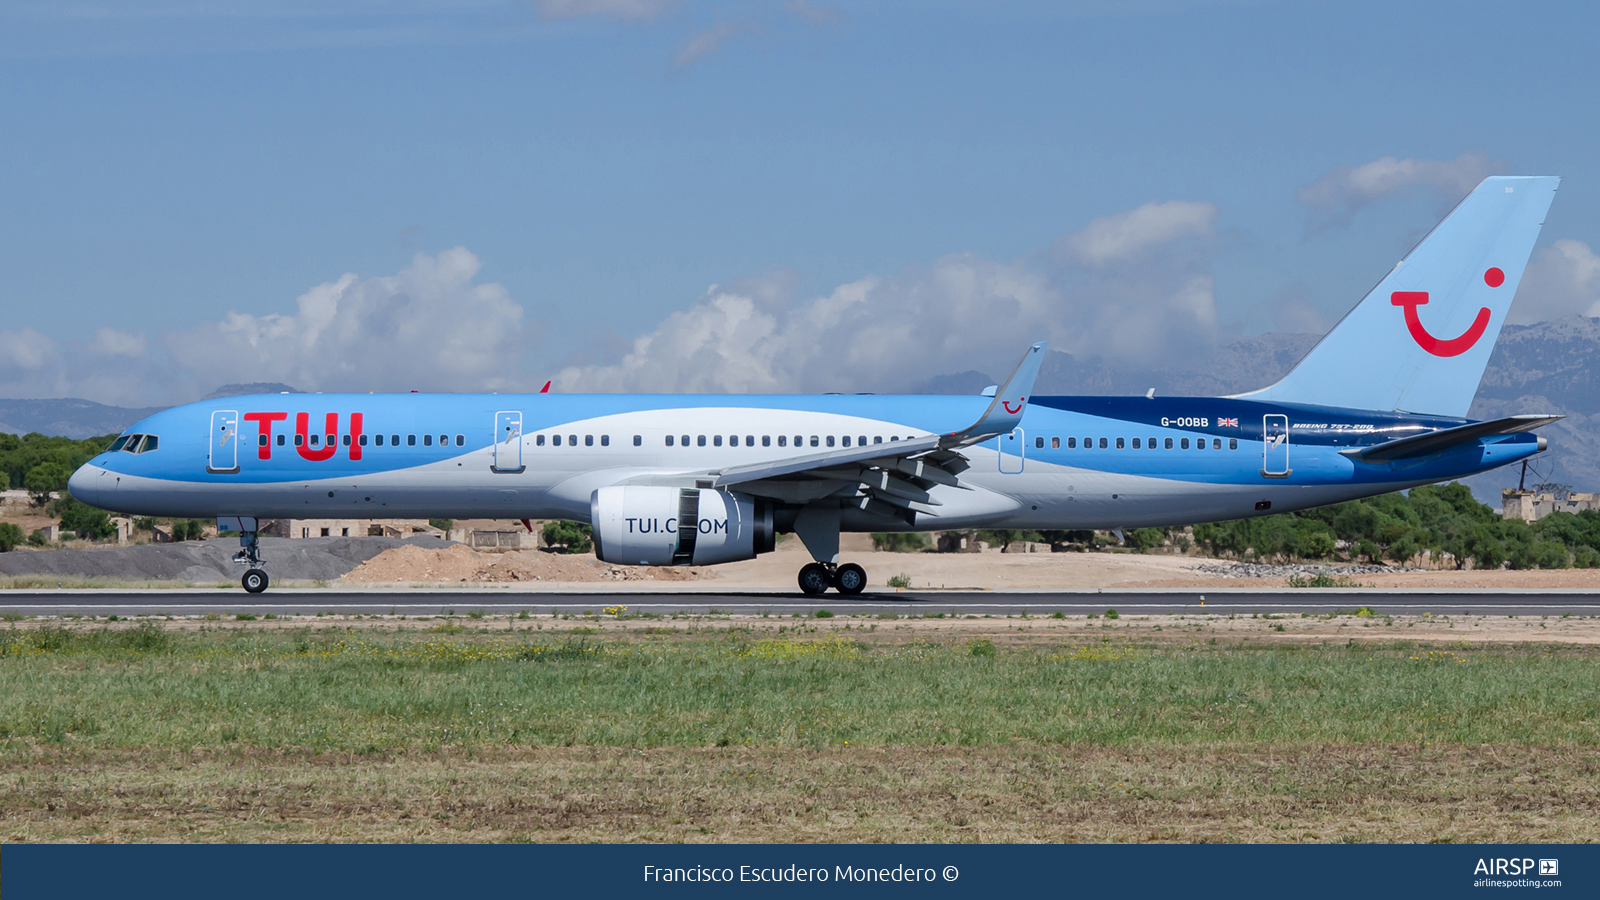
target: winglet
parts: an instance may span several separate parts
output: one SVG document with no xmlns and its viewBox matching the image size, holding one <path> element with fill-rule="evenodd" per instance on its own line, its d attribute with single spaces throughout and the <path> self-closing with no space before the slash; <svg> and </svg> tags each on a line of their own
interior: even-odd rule
<svg viewBox="0 0 1600 900">
<path fill-rule="evenodd" d="M 552 382 L 548 380 L 540 390 L 539 393 L 543 394 L 549 392 Z"/>
<path fill-rule="evenodd" d="M 1032 344 L 1009 378 L 995 391 L 994 398 L 984 414 L 972 426 L 949 435 L 941 442 L 945 446 L 966 446 L 1013 430 L 1020 423 L 1044 358 L 1048 342 L 1040 342 Z"/>
</svg>

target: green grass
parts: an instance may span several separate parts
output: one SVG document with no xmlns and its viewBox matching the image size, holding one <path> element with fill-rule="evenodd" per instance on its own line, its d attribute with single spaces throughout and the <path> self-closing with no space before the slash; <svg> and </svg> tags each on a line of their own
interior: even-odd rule
<svg viewBox="0 0 1600 900">
<path fill-rule="evenodd" d="M 627 639 L 323 630 L 260 631 L 248 626 L 180 634 L 148 623 L 133 629 L 14 628 L 0 637 L 0 749 L 24 750 L 34 743 L 104 749 L 260 748 L 378 752 L 502 746 L 791 746 L 1062 744 L 1082 745 L 1407 744 L 1586 745 L 1600 743 L 1600 704 L 1594 651 L 1573 648 L 1424 650 L 1393 645 L 1147 645 L 1099 642 L 1016 648 L 957 638 L 940 643 L 863 643 L 835 633 L 806 640 L 749 635 L 735 628 L 714 636 L 643 636 Z"/>
</svg>

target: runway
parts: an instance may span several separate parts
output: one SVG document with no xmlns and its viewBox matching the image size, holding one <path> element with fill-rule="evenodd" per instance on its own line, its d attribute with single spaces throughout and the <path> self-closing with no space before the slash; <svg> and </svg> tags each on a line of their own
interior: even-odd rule
<svg viewBox="0 0 1600 900">
<path fill-rule="evenodd" d="M 897 613 L 903 615 L 1088 615 L 1115 609 L 1121 615 L 1325 614 L 1366 607 L 1381 615 L 1600 615 L 1600 591 L 1255 589 L 1203 590 L 1184 589 L 1033 592 L 908 590 L 897 592 L 868 592 L 848 599 L 832 593 L 819 597 L 777 592 L 583 592 L 431 589 L 377 590 L 275 589 L 257 596 L 238 590 L 72 590 L 0 592 L 0 614 L 46 616 L 261 614 L 292 615 L 338 614 L 431 616 L 481 611 L 490 615 L 600 613 L 605 607 L 627 607 L 628 612 L 661 614 L 808 615 L 824 608 L 838 615 Z"/>
</svg>

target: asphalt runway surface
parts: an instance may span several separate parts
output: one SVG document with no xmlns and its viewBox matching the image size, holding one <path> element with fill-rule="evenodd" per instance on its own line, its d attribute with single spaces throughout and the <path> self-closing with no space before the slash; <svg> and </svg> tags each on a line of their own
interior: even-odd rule
<svg viewBox="0 0 1600 900">
<path fill-rule="evenodd" d="M 827 609 L 837 614 L 866 613 L 985 615 L 1084 615 L 1114 609 L 1123 615 L 1323 614 L 1366 607 L 1382 615 L 1600 615 L 1600 591 L 1256 589 L 1195 590 L 1183 589 L 1038 592 L 931 591 L 869 592 L 849 598 L 832 593 L 817 597 L 777 592 L 595 592 L 517 591 L 487 588 L 462 591 L 445 589 L 378 590 L 272 589 L 258 596 L 235 590 L 61 590 L 0 592 L 0 613 L 45 616 L 256 614 L 464 615 L 478 610 L 491 615 L 601 612 L 605 607 L 626 606 L 631 613 L 789 615 Z"/>
</svg>

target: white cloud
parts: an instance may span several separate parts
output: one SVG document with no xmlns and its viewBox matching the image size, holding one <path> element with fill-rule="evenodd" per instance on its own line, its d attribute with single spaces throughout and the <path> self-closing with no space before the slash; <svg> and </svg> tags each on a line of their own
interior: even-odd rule
<svg viewBox="0 0 1600 900">
<path fill-rule="evenodd" d="M 690 66 L 702 58 L 716 51 L 727 39 L 751 29 L 748 25 L 724 22 L 696 34 L 678 51 L 674 61 L 675 67 L 681 69 Z"/>
<path fill-rule="evenodd" d="M 1505 160 L 1491 160 L 1483 152 L 1467 152 L 1453 160 L 1401 159 L 1388 156 L 1357 166 L 1336 167 L 1311 184 L 1297 190 L 1294 199 L 1310 208 L 1307 231 L 1317 231 L 1336 225 L 1347 225 L 1354 213 L 1383 199 L 1407 191 L 1419 189 L 1434 192 L 1444 204 L 1454 204 L 1487 176 L 1507 172 Z"/>
<path fill-rule="evenodd" d="M 119 331 L 108 327 L 102 327 L 95 331 L 91 347 L 97 355 L 108 357 L 120 356 L 134 358 L 144 356 L 148 344 L 143 333 L 137 335 Z"/>
<path fill-rule="evenodd" d="M 1161 247 L 1181 238 L 1211 236 L 1218 209 L 1211 203 L 1187 201 L 1148 202 L 1133 210 L 1095 220 L 1081 231 L 1059 238 L 1054 246 L 1057 255 L 1091 266 L 1130 259 L 1154 248 Z"/>
<path fill-rule="evenodd" d="M 616 365 L 569 366 L 556 381 L 567 391 L 707 392 L 899 391 L 937 374 L 974 368 L 997 371 L 1010 365 L 1029 342 L 1048 337 L 1056 349 L 1144 362 L 1209 351 L 1215 344 L 1217 322 L 1212 280 L 1200 256 L 1185 249 L 1182 239 L 1208 233 L 1215 210 L 1207 204 L 1155 204 L 1097 222 L 1057 243 L 1069 251 L 1046 259 L 999 262 L 964 253 L 891 277 L 869 277 L 841 285 L 825 295 L 786 307 L 773 302 L 761 282 L 711 287 L 692 309 L 674 314 L 636 342 Z M 1136 259 L 1139 266 L 1105 266 L 1106 261 Z"/>
<path fill-rule="evenodd" d="M 1551 246 L 1537 252 L 1524 274 L 1508 320 L 1515 324 L 1527 324 L 1575 314 L 1593 317 L 1600 316 L 1600 257 L 1585 242 L 1569 239 L 1559 239 Z"/>
<path fill-rule="evenodd" d="M 351 273 L 313 288 L 298 298 L 296 315 L 230 313 L 220 321 L 166 337 L 166 350 L 177 365 L 192 372 L 208 372 L 221 381 L 281 381 L 305 390 L 360 390 L 378 387 L 448 390 L 495 390 L 522 383 L 518 370 L 524 345 L 523 311 L 499 284 L 473 284 L 481 263 L 475 255 L 460 246 L 433 257 L 418 254 L 408 268 L 393 276 L 361 278 Z"/>
<path fill-rule="evenodd" d="M 540 16 L 549 19 L 594 17 L 618 19 L 628 21 L 646 21 L 675 10 L 681 5 L 677 0 L 535 0 L 534 4 Z"/>
<path fill-rule="evenodd" d="M 815 6 L 804 0 L 787 0 L 785 7 L 789 12 L 816 23 L 832 23 L 838 21 L 841 17 L 841 13 L 836 9 Z"/>
</svg>

